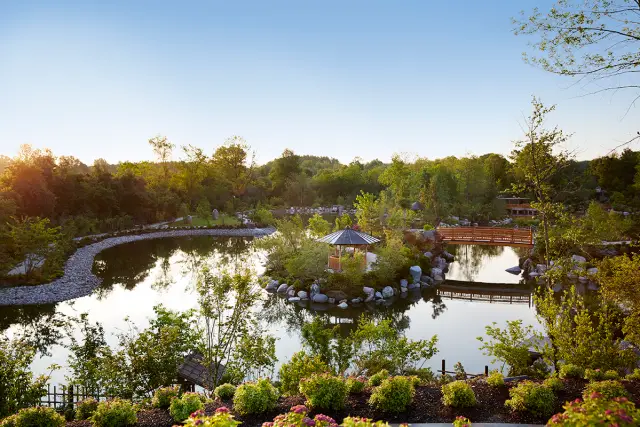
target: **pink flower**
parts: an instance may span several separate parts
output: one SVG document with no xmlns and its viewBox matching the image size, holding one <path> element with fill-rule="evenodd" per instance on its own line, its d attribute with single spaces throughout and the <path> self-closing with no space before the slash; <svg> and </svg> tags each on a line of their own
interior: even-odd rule
<svg viewBox="0 0 640 427">
<path fill-rule="evenodd" d="M 204 421 L 201 419 L 197 419 L 194 423 L 194 425 L 200 425 L 204 424 Z"/>
<path fill-rule="evenodd" d="M 218 413 L 228 413 L 230 412 L 228 408 L 224 407 L 221 407 L 217 408 L 215 412 Z"/>
<path fill-rule="evenodd" d="M 336 421 L 332 418 L 323 414 L 319 414 L 315 416 L 315 420 L 321 422 L 326 422 L 330 424 L 336 424 Z"/>
<path fill-rule="evenodd" d="M 262 427 L 273 427 L 274 423 L 272 422 L 264 422 L 262 425 Z"/>
<path fill-rule="evenodd" d="M 306 413 L 308 412 L 307 408 L 303 405 L 297 405 L 291 408 L 291 412 L 293 412 L 299 414 Z"/>
<path fill-rule="evenodd" d="M 601 394 L 597 392 L 593 392 L 590 396 L 591 399 L 597 399 L 602 397 L 602 395 Z"/>
<path fill-rule="evenodd" d="M 313 420 L 307 417 L 306 417 L 302 420 L 304 424 L 310 427 L 314 427 L 316 424 L 317 423 Z"/>
<path fill-rule="evenodd" d="M 605 412 L 605 415 L 610 415 L 614 413 L 615 412 L 609 409 L 608 408 Z"/>
</svg>

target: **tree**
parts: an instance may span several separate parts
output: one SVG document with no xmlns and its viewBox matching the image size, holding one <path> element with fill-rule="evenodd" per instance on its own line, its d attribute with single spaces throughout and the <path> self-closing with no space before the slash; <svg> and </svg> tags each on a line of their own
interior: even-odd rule
<svg viewBox="0 0 640 427">
<path fill-rule="evenodd" d="M 61 227 L 51 227 L 49 219 L 36 217 L 30 218 L 16 219 L 14 223 L 10 224 L 8 234 L 15 251 L 14 256 L 14 261 L 22 262 L 24 274 L 29 277 L 33 274 L 34 270 L 42 264 L 49 257 L 57 251 L 56 245 L 62 241 Z"/>
<path fill-rule="evenodd" d="M 273 195 L 282 196 L 289 180 L 300 173 L 301 170 L 300 165 L 300 157 L 291 150 L 286 148 L 279 159 L 274 160 L 271 170 L 269 173 L 269 177 L 272 183 L 272 187 Z"/>
<path fill-rule="evenodd" d="M 356 216 L 358 224 L 362 230 L 368 233 L 381 235 L 383 230 L 381 219 L 382 215 L 380 203 L 373 194 L 361 192 L 361 194 L 357 196 L 354 205 L 356 209 Z"/>
<path fill-rule="evenodd" d="M 293 254 L 286 260 L 285 267 L 290 277 L 293 277 L 305 284 L 309 284 L 319 279 L 326 277 L 326 272 L 327 260 L 329 249 L 326 244 L 313 241 L 305 241 L 301 248 Z"/>
<path fill-rule="evenodd" d="M 524 327 L 521 320 L 507 321 L 507 325 L 505 329 L 499 328 L 495 322 L 491 325 L 485 327 L 486 334 L 488 338 L 480 337 L 476 338 L 482 343 L 480 350 L 483 350 L 485 355 L 493 357 L 492 364 L 499 360 L 503 363 L 501 371 L 508 367 L 508 375 L 512 376 L 523 375 L 531 373 L 529 347 L 534 347 L 537 351 L 536 343 L 541 340 L 541 336 L 531 325 Z"/>
<path fill-rule="evenodd" d="M 156 157 L 162 165 L 164 181 L 166 183 L 168 180 L 168 161 L 170 158 L 175 145 L 168 141 L 167 137 L 159 135 L 148 140 L 149 145 L 151 146 Z"/>
<path fill-rule="evenodd" d="M 601 89 L 593 90 L 592 93 L 622 89 L 640 90 L 640 85 L 635 74 L 640 63 L 640 20 L 640 1 L 636 0 L 558 0 L 545 15 L 536 8 L 528 16 L 522 11 L 522 18 L 514 21 L 516 35 L 534 35 L 540 37 L 532 46 L 539 55 L 525 56 L 525 60 L 553 73 L 587 79 L 596 84 Z"/>
<path fill-rule="evenodd" d="M 347 227 L 351 227 L 352 225 L 352 220 L 351 218 L 348 214 L 344 213 L 340 216 L 337 216 L 335 220 L 333 231 L 337 231 L 345 229 Z"/>
<path fill-rule="evenodd" d="M 212 163 L 214 166 L 232 195 L 238 197 L 244 195 L 248 185 L 254 181 L 255 155 L 244 139 L 238 136 L 234 136 L 226 140 L 224 144 L 217 148 L 213 156 Z"/>
<path fill-rule="evenodd" d="M 330 223 L 321 216 L 320 214 L 316 213 L 309 220 L 308 228 L 313 237 L 322 237 L 330 233 L 331 227 Z"/>
<path fill-rule="evenodd" d="M 557 151 L 560 145 L 569 138 L 558 127 L 548 130 L 543 127 L 546 116 L 555 109 L 555 106 L 545 107 L 535 96 L 532 101 L 533 112 L 527 119 L 525 125 L 525 139 L 515 142 L 516 147 L 511 154 L 517 181 L 514 185 L 514 191 L 521 193 L 531 192 L 535 198 L 534 207 L 538 210 L 543 230 L 543 238 L 545 246 L 545 259 L 548 266 L 550 254 L 549 231 L 551 224 L 553 207 L 553 196 L 556 192 L 553 183 L 553 179 L 562 168 L 566 165 L 570 155 L 564 150 Z"/>
<path fill-rule="evenodd" d="M 210 223 L 212 216 L 212 212 L 211 207 L 208 200 L 204 198 L 200 200 L 196 209 L 196 215 L 201 219 L 207 221 L 207 224 L 211 224 Z"/>
</svg>

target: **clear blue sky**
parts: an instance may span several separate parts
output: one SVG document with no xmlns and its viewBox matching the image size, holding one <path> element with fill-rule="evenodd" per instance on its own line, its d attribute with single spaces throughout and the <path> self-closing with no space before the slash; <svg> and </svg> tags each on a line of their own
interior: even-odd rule
<svg viewBox="0 0 640 427">
<path fill-rule="evenodd" d="M 526 39 L 512 35 L 510 18 L 524 8 L 549 6 L 551 0 L 431 1 L 377 1 L 373 0 L 273 1 L 68 1 L 34 2 L 23 0 L 0 2 L 0 154 L 14 155 L 22 142 L 53 149 L 55 154 L 74 155 L 87 163 L 100 156 L 111 162 L 153 158 L 146 139 L 158 134 L 167 135 L 174 143 L 199 145 L 209 154 L 230 135 L 244 136 L 263 162 L 279 155 L 286 146 L 301 154 L 328 155 L 347 162 L 356 157 L 388 161 L 394 152 L 407 152 L 431 158 L 491 152 L 507 154 L 521 133 L 519 125 L 534 93 L 558 108 L 551 122 L 574 134 L 570 148 L 579 150 L 579 159 L 600 155 L 635 133 L 640 110 L 633 107 L 624 119 L 632 94 L 609 94 L 577 98 L 585 90 L 571 85 L 572 80 L 549 74 L 522 63 L 521 54 L 526 48 Z"/>
</svg>

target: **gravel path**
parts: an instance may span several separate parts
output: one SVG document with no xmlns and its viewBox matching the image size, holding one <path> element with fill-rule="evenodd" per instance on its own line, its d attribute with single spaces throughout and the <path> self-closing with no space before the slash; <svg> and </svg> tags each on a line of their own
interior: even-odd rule
<svg viewBox="0 0 640 427">
<path fill-rule="evenodd" d="M 189 236 L 259 237 L 271 234 L 276 230 L 267 228 L 268 229 L 203 229 L 173 230 L 137 235 L 121 236 L 108 238 L 96 243 L 85 246 L 77 250 L 66 262 L 63 276 L 47 284 L 6 288 L 0 288 L 0 306 L 19 305 L 30 305 L 60 302 L 88 295 L 101 283 L 101 279 L 92 273 L 94 258 L 101 251 L 118 245 L 141 240 Z"/>
</svg>

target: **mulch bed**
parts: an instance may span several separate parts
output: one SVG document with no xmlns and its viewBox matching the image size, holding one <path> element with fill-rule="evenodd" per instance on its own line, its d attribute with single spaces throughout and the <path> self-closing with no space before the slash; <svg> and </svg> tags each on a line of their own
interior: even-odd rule
<svg viewBox="0 0 640 427">
<path fill-rule="evenodd" d="M 496 388 L 488 386 L 484 381 L 471 381 L 479 405 L 472 408 L 456 409 L 443 405 L 440 388 L 435 386 L 417 387 L 413 402 L 407 411 L 397 415 L 381 413 L 373 410 L 368 403 L 370 391 L 366 390 L 361 394 L 349 395 L 345 409 L 339 412 L 325 411 L 311 412 L 311 416 L 321 413 L 332 417 L 339 422 L 347 416 L 357 416 L 389 421 L 391 423 L 437 423 L 451 423 L 459 414 L 468 417 L 472 422 L 501 423 L 546 424 L 548 418 L 540 418 L 528 413 L 514 413 L 504 406 L 505 400 L 509 399 L 509 388 L 516 384 L 508 384 L 504 387 Z M 305 400 L 304 396 L 281 397 L 275 410 L 270 413 L 257 415 L 243 416 L 236 415 L 236 419 L 246 427 L 261 426 L 264 421 L 272 421 L 277 414 L 287 413 L 292 406 L 304 404 Z M 151 427 L 171 427 L 175 424 L 166 410 L 155 409 L 138 412 L 138 426 Z M 564 381 L 564 389 L 557 393 L 557 402 L 555 412 L 563 412 L 563 403 L 580 398 L 587 381 L 570 379 Z M 640 381 L 624 381 L 625 388 L 629 391 L 632 401 L 640 407 Z M 225 406 L 233 411 L 233 403 L 229 401 L 216 401 L 205 407 L 206 414 L 213 414 L 218 407 Z M 67 422 L 67 427 L 91 427 L 91 423 L 84 421 Z"/>
</svg>

